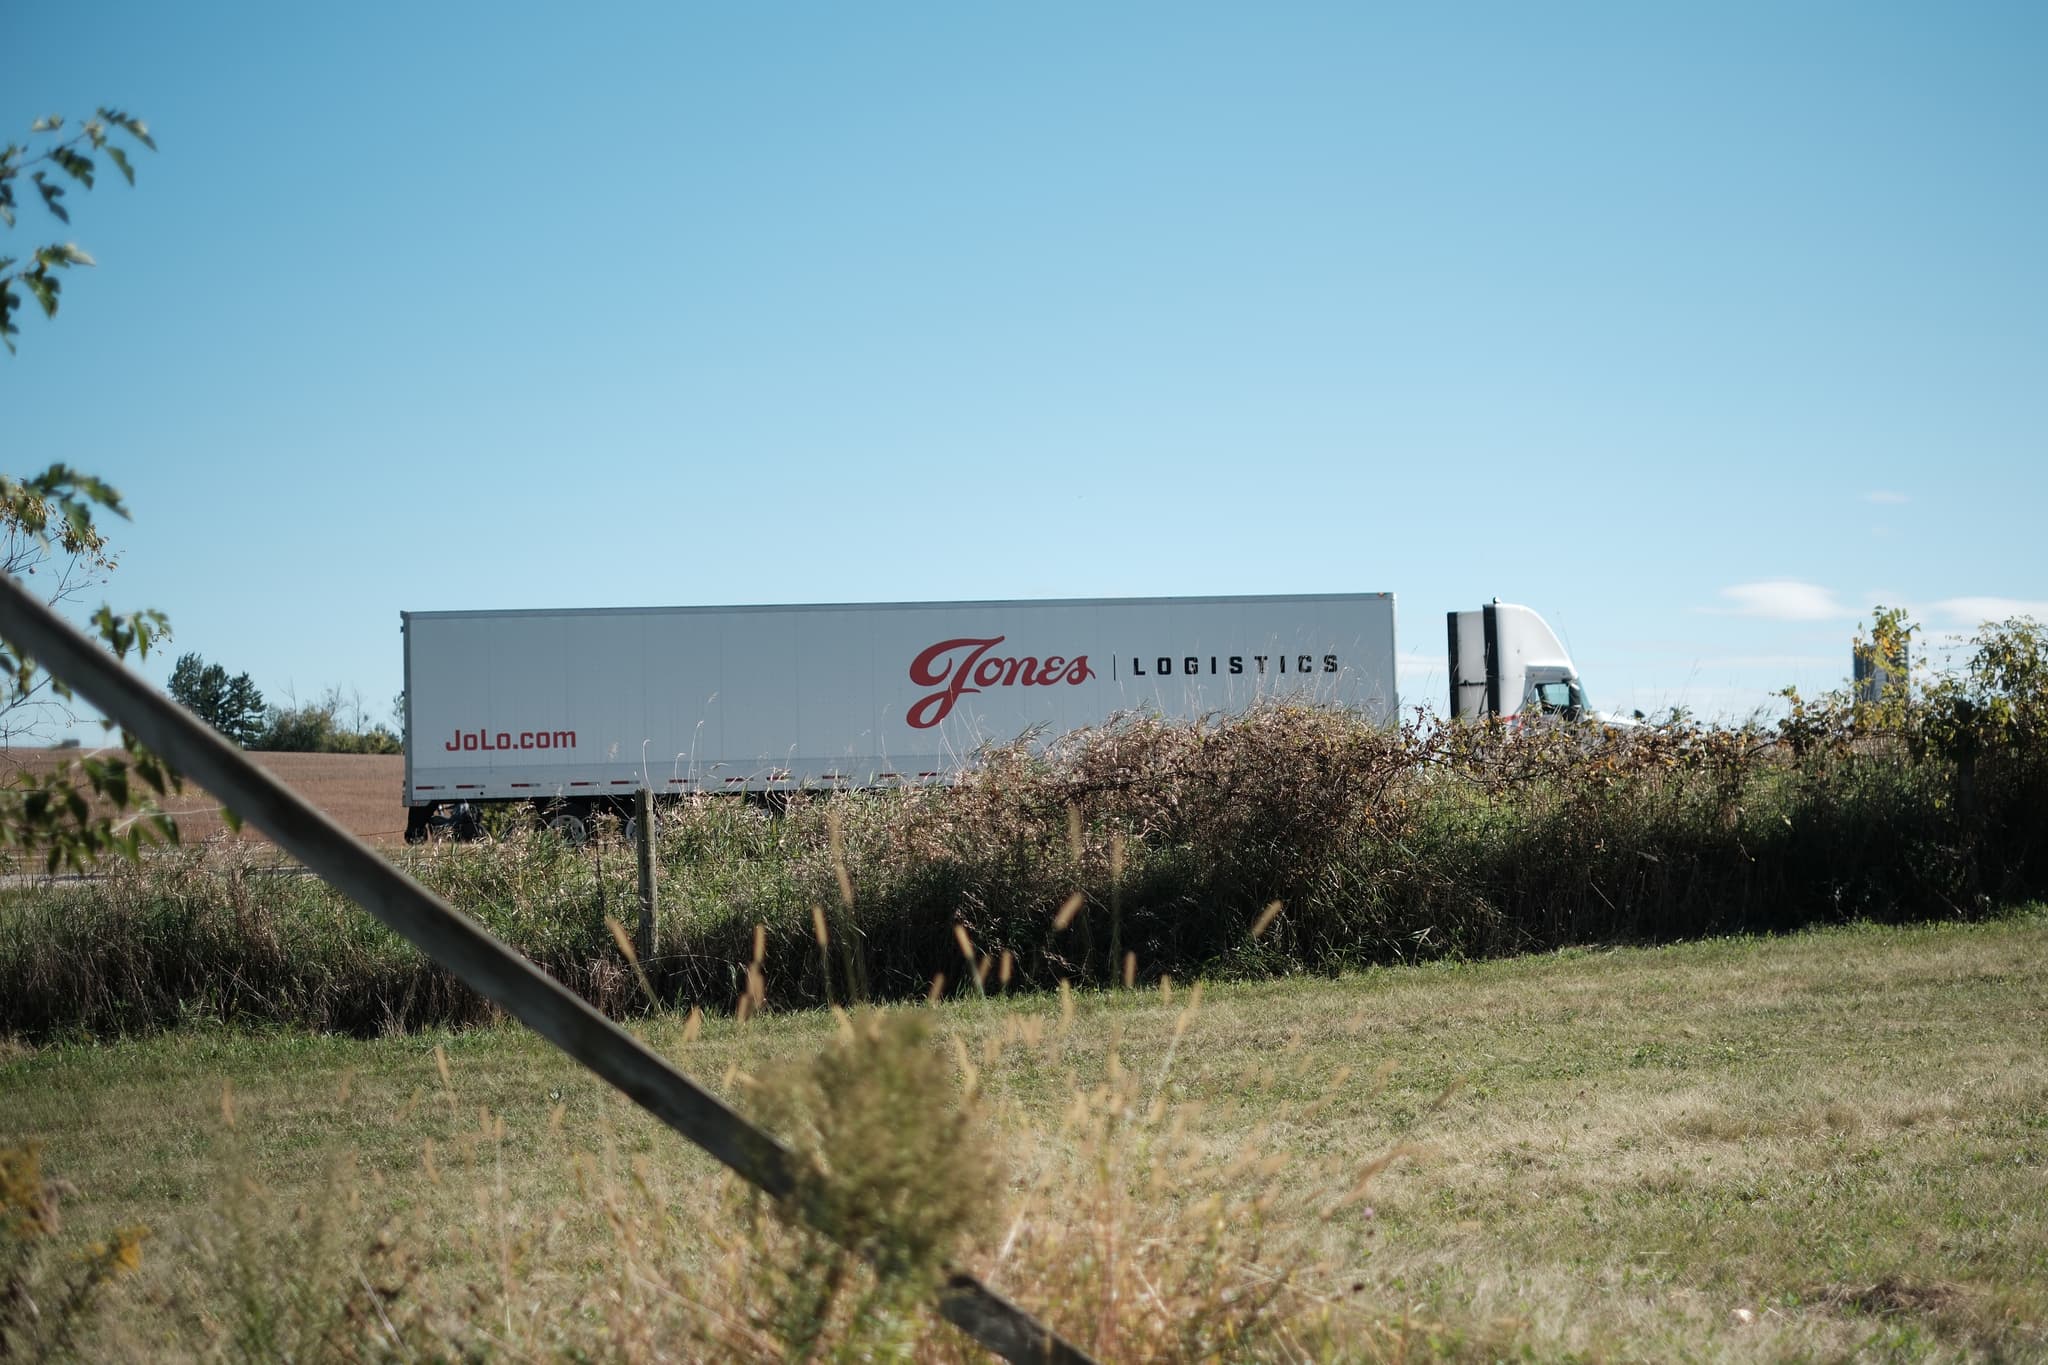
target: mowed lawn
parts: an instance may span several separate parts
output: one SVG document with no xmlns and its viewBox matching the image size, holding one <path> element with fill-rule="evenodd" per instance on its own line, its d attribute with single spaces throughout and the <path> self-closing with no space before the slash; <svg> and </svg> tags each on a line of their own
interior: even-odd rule
<svg viewBox="0 0 2048 1365">
<path fill-rule="evenodd" d="M 1006 1189 L 991 1192 L 1012 1229 L 1092 1188 L 1075 1101 L 1123 1075 L 1124 1123 L 1158 1161 L 1123 1172 L 1145 1237 L 1177 1237 L 1202 1194 L 1261 1188 L 1257 1255 L 1293 1271 L 1307 1299 L 1408 1333 L 1359 1332 L 1360 1352 L 1394 1341 L 1452 1357 L 2048 1359 L 2048 915 L 2039 910 L 1991 923 L 1826 932 L 1225 986 L 1108 995 L 991 1000 L 937 1009 L 940 1038 L 979 1079 L 1011 1165 Z M 417 1293 L 453 1302 L 473 1284 L 504 1282 L 509 1229 L 547 1229 L 551 1273 L 521 1282 L 542 1299 L 608 1273 L 621 1231 L 598 1214 L 590 1182 L 603 1171 L 712 1232 L 730 1203 L 713 1168 L 517 1027 L 371 1041 L 202 1029 L 125 1044 L 17 1050 L 0 1063 L 0 1138 L 41 1140 L 48 1169 L 78 1187 L 65 1212 L 76 1238 L 137 1220 L 153 1228 L 144 1264 L 113 1309 L 132 1341 L 164 1344 L 159 1316 L 216 1292 L 224 1230 L 256 1220 L 283 1247 L 341 1208 L 367 1226 L 394 1213 L 423 1258 Z M 745 1024 L 654 1019 L 636 1027 L 650 1043 L 726 1094 L 821 1045 L 835 1025 L 827 1015 L 773 1015 Z M 1028 1305 L 1038 1286 L 999 1250 L 983 1249 L 976 1267 Z M 1361 1188 L 1373 1161 L 1404 1153 Z M 706 1256 L 685 1238 L 664 1255 Z"/>
</svg>

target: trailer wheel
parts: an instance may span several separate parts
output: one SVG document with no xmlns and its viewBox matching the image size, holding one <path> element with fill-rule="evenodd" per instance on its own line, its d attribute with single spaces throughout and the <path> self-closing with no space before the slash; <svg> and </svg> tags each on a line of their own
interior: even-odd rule
<svg viewBox="0 0 2048 1365">
<path fill-rule="evenodd" d="M 553 832 L 568 846 L 580 848 L 587 842 L 589 835 L 588 823 L 581 814 L 569 809 L 559 809 L 548 813 L 544 820 L 545 828 Z"/>
<path fill-rule="evenodd" d="M 428 840 L 434 807 L 428 805 L 408 807 L 404 841 L 408 844 L 421 844 Z"/>
</svg>

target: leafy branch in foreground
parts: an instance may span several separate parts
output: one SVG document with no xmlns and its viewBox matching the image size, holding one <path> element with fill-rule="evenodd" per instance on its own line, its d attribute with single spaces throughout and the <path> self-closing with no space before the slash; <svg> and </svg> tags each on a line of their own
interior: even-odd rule
<svg viewBox="0 0 2048 1365">
<path fill-rule="evenodd" d="M 62 506 L 37 490 L 81 477 L 59 465 L 28 485 L 0 474 L 0 571 L 22 581 L 35 579 L 40 598 L 54 607 L 80 601 L 88 591 L 105 583 L 117 564 L 117 557 L 93 522 L 85 499 L 74 499 L 75 506 Z M 26 685 L 0 701 L 0 750 L 37 742 L 53 730 L 69 727 L 77 718 L 44 677 L 30 677 Z M 110 500 L 109 505 L 118 512 L 118 499 L 95 480 L 83 482 L 84 491 Z"/>
<path fill-rule="evenodd" d="M 135 177 L 128 151 L 113 136 L 117 131 L 138 145 L 154 151 L 156 144 L 142 120 L 121 111 L 102 107 L 67 137 L 61 135 L 67 121 L 58 115 L 40 118 L 31 126 L 29 144 L 8 143 L 0 152 L 0 225 L 11 229 L 16 224 L 17 186 L 24 172 L 46 211 L 68 226 L 71 214 L 63 202 L 68 187 L 52 171 L 89 190 L 93 187 L 98 166 L 93 154 L 104 155 L 132 186 Z M 26 259 L 0 254 L 0 340 L 13 353 L 19 329 L 12 318 L 25 293 L 39 304 L 46 318 L 56 315 L 64 272 L 75 266 L 93 266 L 96 261 L 74 242 L 58 242 L 33 248 Z"/>
<path fill-rule="evenodd" d="M 176 825 L 144 796 L 143 788 L 160 796 L 176 788 L 177 779 L 162 762 L 123 730 L 118 754 L 94 754 L 47 773 L 18 769 L 0 791 L 0 849 L 43 852 L 47 869 L 80 868 L 109 851 L 134 858 L 144 842 L 176 842 Z M 53 524 L 58 544 L 70 547 L 104 544 L 93 518 L 95 506 L 126 517 L 118 493 L 103 481 L 59 464 L 28 480 L 0 476 L 0 522 L 48 549 Z M 152 609 L 122 614 L 103 604 L 91 619 L 94 632 L 118 658 L 145 658 L 153 644 L 169 634 L 164 614 Z M 0 716 L 45 693 L 68 702 L 73 692 L 62 680 L 51 677 L 9 640 L 0 636 Z"/>
<path fill-rule="evenodd" d="M 80 868 L 107 851 L 135 857 L 144 842 L 176 841 L 176 826 L 146 796 L 176 789 L 176 776 L 124 731 L 117 750 L 95 754 L 50 771 L 15 770 L 0 789 L 0 850 L 42 853 L 50 872 L 66 866 Z M 55 560 L 60 566 L 43 595 L 53 606 L 71 599 L 115 565 L 95 514 L 129 515 L 116 490 L 98 477 L 58 463 L 29 478 L 0 473 L 0 571 L 25 579 Z M 16 227 L 18 191 L 25 175 L 47 213 L 69 226 L 65 178 L 90 190 L 102 156 L 133 184 L 133 165 L 116 134 L 153 151 L 155 143 L 142 119 L 104 106 L 67 136 L 63 117 L 36 119 L 27 144 L 10 142 L 0 149 L 0 227 Z M 35 247 L 26 258 L 0 253 L 0 340 L 14 353 L 14 313 L 26 293 L 50 318 L 57 312 L 62 272 L 94 260 L 74 242 Z M 44 702 L 70 702 L 72 692 L 12 643 L 0 621 L 0 749 L 33 729 Z M 153 643 L 169 633 L 163 613 L 147 610 L 122 614 L 103 604 L 91 620 L 94 632 L 118 658 L 145 657 Z"/>
</svg>

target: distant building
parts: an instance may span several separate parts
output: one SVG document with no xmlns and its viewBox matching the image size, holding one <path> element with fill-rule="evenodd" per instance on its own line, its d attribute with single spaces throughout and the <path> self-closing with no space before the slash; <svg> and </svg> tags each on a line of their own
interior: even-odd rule
<svg viewBox="0 0 2048 1365">
<path fill-rule="evenodd" d="M 1852 675 L 1855 700 L 1860 703 L 1877 703 L 1891 690 L 1904 687 L 1909 675 L 1909 646 L 1902 636 L 1889 641 L 1889 648 L 1881 650 L 1878 641 L 1864 639 L 1859 636 L 1852 645 Z"/>
</svg>

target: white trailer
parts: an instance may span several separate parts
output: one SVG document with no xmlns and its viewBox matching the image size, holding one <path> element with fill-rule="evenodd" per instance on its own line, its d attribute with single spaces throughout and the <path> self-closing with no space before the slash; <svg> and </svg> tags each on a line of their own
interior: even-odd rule
<svg viewBox="0 0 2048 1365">
<path fill-rule="evenodd" d="M 405 613 L 405 793 L 409 839 L 424 838 L 437 807 L 530 801 L 575 837 L 593 812 L 616 808 L 644 785 L 658 794 L 819 790 L 942 782 L 955 774 L 979 747 L 1033 732 L 1056 736 L 1138 708 L 1182 718 L 1242 710 L 1262 698 L 1300 698 L 1352 708 L 1378 724 L 1396 718 L 1394 596 L 1379 594 Z"/>
</svg>

